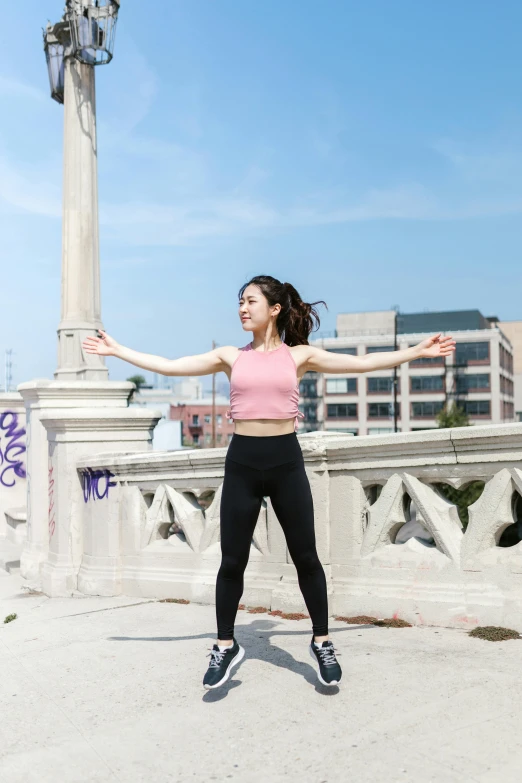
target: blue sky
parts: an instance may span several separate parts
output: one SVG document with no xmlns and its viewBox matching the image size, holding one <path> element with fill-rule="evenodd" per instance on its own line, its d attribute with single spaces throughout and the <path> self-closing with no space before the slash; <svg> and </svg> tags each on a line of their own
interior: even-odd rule
<svg viewBox="0 0 522 783">
<path fill-rule="evenodd" d="M 437 1 L 281 0 L 247 3 L 236 0 L 170 0 L 158 4 L 123 0 L 113 63 L 97 69 L 100 218 L 103 318 L 107 330 L 123 343 L 148 352 L 176 356 L 209 350 L 213 339 L 222 344 L 246 344 L 236 313 L 236 291 L 251 275 L 265 273 L 293 282 L 306 300 L 325 299 L 329 306 L 321 328 L 334 329 L 336 312 L 386 309 L 398 303 L 403 311 L 477 308 L 506 320 L 522 319 L 522 56 L 520 46 L 522 4 L 516 0 Z M 60 315 L 62 107 L 50 100 L 40 27 L 62 15 L 62 0 L 28 0 L 4 5 L 3 28 L 12 34 L 0 49 L 0 218 L 3 285 L 0 350 L 14 349 L 14 382 L 52 376 L 56 361 L 56 328 Z M 128 364 L 110 360 L 111 378 L 125 378 L 134 371 Z M 143 8 L 160 7 L 157 17 Z"/>
</svg>

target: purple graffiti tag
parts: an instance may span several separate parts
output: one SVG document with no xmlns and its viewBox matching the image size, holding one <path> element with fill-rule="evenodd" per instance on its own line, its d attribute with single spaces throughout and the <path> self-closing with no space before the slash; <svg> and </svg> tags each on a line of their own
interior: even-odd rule
<svg viewBox="0 0 522 783">
<path fill-rule="evenodd" d="M 110 488 L 116 486 L 116 482 L 110 480 L 115 476 L 107 469 L 101 469 L 95 470 L 91 468 L 87 468 L 87 470 L 83 471 L 81 476 L 84 501 L 86 503 L 91 499 L 95 501 L 103 499 L 108 497 Z"/>
<path fill-rule="evenodd" d="M 56 522 L 54 496 L 54 486 L 55 482 L 54 477 L 54 468 L 51 462 L 49 460 L 48 475 L 48 491 L 49 501 L 48 516 L 49 538 L 50 540 L 55 532 Z"/>
<path fill-rule="evenodd" d="M 26 479 L 26 471 L 23 460 L 18 458 L 26 452 L 26 445 L 21 440 L 26 434 L 26 429 L 22 427 L 18 427 L 18 413 L 11 411 L 4 411 L 0 416 L 0 484 L 7 488 L 15 486 L 16 478 Z M 7 480 L 9 471 L 12 472 L 10 477 L 11 481 Z"/>
</svg>

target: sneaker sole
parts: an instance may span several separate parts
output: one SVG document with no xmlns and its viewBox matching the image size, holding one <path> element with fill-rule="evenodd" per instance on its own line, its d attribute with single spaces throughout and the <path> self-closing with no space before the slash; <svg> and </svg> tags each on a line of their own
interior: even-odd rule
<svg viewBox="0 0 522 783">
<path fill-rule="evenodd" d="M 318 668 L 317 673 L 318 679 L 321 684 L 326 687 L 330 687 L 337 686 L 340 682 L 340 680 L 335 680 L 331 682 L 325 682 L 321 676 L 318 662 L 316 657 L 310 645 L 309 650 L 310 655 Z"/>
<path fill-rule="evenodd" d="M 239 664 L 244 657 L 246 651 L 239 645 L 239 651 L 230 663 L 224 676 L 220 681 L 212 685 L 204 684 L 204 688 L 207 690 L 215 689 L 223 685 L 228 679 L 233 668 Z"/>
</svg>

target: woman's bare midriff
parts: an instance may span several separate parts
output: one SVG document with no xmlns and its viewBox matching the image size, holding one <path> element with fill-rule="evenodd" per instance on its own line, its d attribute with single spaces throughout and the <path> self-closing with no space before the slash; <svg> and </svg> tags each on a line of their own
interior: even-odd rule
<svg viewBox="0 0 522 783">
<path fill-rule="evenodd" d="M 235 420 L 235 433 L 239 435 L 258 437 L 276 436 L 294 433 L 295 429 L 295 419 L 257 419 L 255 420 Z"/>
</svg>

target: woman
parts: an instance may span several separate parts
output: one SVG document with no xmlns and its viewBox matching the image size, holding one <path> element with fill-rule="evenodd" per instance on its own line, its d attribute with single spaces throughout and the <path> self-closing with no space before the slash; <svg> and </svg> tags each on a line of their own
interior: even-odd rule
<svg viewBox="0 0 522 783">
<path fill-rule="evenodd" d="M 318 668 L 318 679 L 325 686 L 337 685 L 341 679 L 341 671 L 328 631 L 327 587 L 324 572 L 316 551 L 312 497 L 301 451 L 296 435 L 300 380 L 307 371 L 323 373 L 360 373 L 394 367 L 417 358 L 447 356 L 454 350 L 454 340 L 438 334 L 406 350 L 357 356 L 337 354 L 309 345 L 308 338 L 315 323 L 320 324 L 315 304 L 304 303 L 294 287 L 269 276 L 257 276 L 242 287 L 239 293 L 239 314 L 244 331 L 253 333 L 253 341 L 242 349 L 231 346 L 219 347 L 204 354 L 172 360 L 135 351 L 119 344 L 102 330 L 101 337 L 88 337 L 83 344 L 85 352 L 115 356 L 143 369 L 169 376 L 192 376 L 226 372 L 231 384 L 230 418 L 235 422 L 235 431 L 226 456 L 220 518 L 222 559 L 216 585 L 217 642 L 213 647 L 203 683 L 206 689 L 217 688 L 227 680 L 232 670 L 244 657 L 244 650 L 234 638 L 234 623 L 243 588 L 243 576 L 248 560 L 252 537 L 264 497 L 269 497 L 284 532 L 289 551 L 298 574 L 299 585 L 312 621 L 313 635 L 310 644 L 310 653 Z"/>
</svg>

